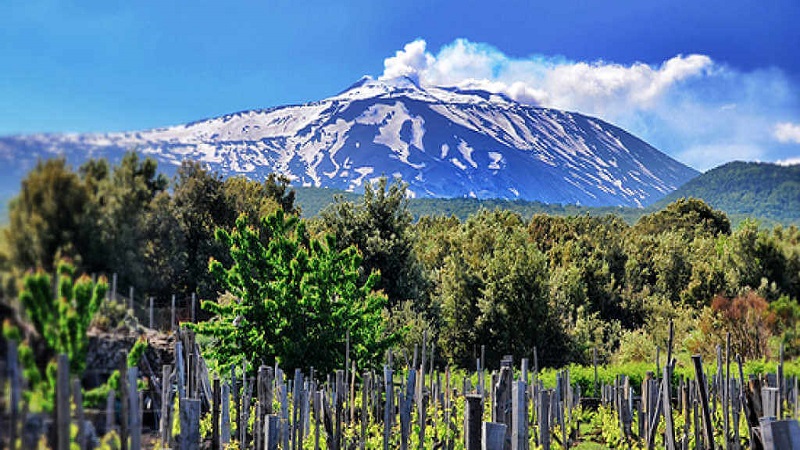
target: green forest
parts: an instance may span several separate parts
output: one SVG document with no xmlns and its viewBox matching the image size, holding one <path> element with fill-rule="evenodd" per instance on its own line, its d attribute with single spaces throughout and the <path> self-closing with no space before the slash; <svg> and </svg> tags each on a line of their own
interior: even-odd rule
<svg viewBox="0 0 800 450">
<path fill-rule="evenodd" d="M 717 208 L 727 211 L 732 222 L 737 223 L 749 217 L 756 217 L 763 222 L 774 224 L 800 224 L 800 165 L 781 165 L 768 163 L 746 162 L 737 161 L 728 163 L 710 170 L 691 180 L 654 205 L 661 208 L 679 198 L 691 196 L 702 199 Z"/>
<path fill-rule="evenodd" d="M 543 368 L 591 362 L 595 351 L 604 363 L 652 361 L 658 347 L 665 348 L 672 321 L 679 366 L 697 353 L 710 357 L 730 332 L 732 351 L 750 361 L 773 357 L 783 343 L 789 358 L 800 352 L 800 230 L 794 226 L 766 227 L 746 218 L 733 227 L 727 216 L 700 200 L 680 198 L 631 222 L 616 214 L 566 216 L 537 213 L 526 216 L 502 207 L 502 201 L 461 218 L 432 208 L 425 214 L 412 214 L 403 182 L 384 179 L 365 187 L 364 195 L 336 197 L 314 217 L 305 216 L 288 179 L 275 175 L 260 182 L 241 177 L 224 178 L 195 162 L 184 161 L 171 179 L 161 173 L 155 161 L 129 152 L 118 165 L 95 159 L 73 169 L 62 159 L 41 160 L 27 175 L 9 206 L 5 228 L 0 235 L 0 265 L 4 319 L 31 320 L 31 276 L 53 274 L 69 260 L 69 275 L 97 275 L 98 284 L 86 277 L 74 285 L 105 292 L 105 278 L 118 273 L 118 283 L 166 305 L 172 295 L 196 295 L 203 301 L 196 330 L 209 337 L 213 359 L 237 365 L 242 355 L 289 368 L 314 366 L 322 370 L 343 366 L 345 338 L 352 344 L 352 357 L 362 368 L 380 360 L 388 347 L 407 354 L 426 337 L 436 345 L 437 361 L 472 369 L 483 345 L 488 368 L 496 366 L 504 355 L 530 359 L 535 351 Z M 96 296 L 83 301 L 97 310 Z"/>
</svg>

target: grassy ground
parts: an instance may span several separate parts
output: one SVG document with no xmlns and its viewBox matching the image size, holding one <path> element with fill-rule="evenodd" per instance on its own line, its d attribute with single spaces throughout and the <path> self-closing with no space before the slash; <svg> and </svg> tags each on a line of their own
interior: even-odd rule
<svg viewBox="0 0 800 450">
<path fill-rule="evenodd" d="M 583 450 L 590 450 L 603 449 L 603 450 L 607 448 L 605 445 L 593 442 L 582 442 L 573 447 L 574 449 Z"/>
</svg>

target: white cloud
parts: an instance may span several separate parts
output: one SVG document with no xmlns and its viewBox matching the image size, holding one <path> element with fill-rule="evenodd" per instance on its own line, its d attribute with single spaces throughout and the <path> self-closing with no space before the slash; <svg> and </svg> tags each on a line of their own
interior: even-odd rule
<svg viewBox="0 0 800 450">
<path fill-rule="evenodd" d="M 800 156 L 797 156 L 797 157 L 780 160 L 776 161 L 777 164 L 785 166 L 800 165 Z"/>
<path fill-rule="evenodd" d="M 404 49 L 396 52 L 395 56 L 385 59 L 384 64 L 384 74 L 382 78 L 395 78 L 405 76 L 419 82 L 418 74 L 426 69 L 434 60 L 433 56 L 426 52 L 426 41 L 418 39 L 405 45 Z"/>
<path fill-rule="evenodd" d="M 657 64 L 572 61 L 561 57 L 537 55 L 525 58 L 511 58 L 490 45 L 460 39 L 443 47 L 435 54 L 427 52 L 425 40 L 417 40 L 408 44 L 394 56 L 386 59 L 383 77 L 409 76 L 423 85 L 476 87 L 505 94 L 522 103 L 574 111 L 598 117 L 625 128 L 663 151 L 700 170 L 704 170 L 733 159 L 776 160 L 792 156 L 775 144 L 775 138 L 784 142 L 800 142 L 800 125 L 785 121 L 800 118 L 800 88 L 792 84 L 783 73 L 776 69 L 740 72 L 700 54 L 677 55 Z"/>
<path fill-rule="evenodd" d="M 788 122 L 784 122 L 776 125 L 774 129 L 774 135 L 777 140 L 782 143 L 793 143 L 800 144 L 800 124 Z"/>
</svg>

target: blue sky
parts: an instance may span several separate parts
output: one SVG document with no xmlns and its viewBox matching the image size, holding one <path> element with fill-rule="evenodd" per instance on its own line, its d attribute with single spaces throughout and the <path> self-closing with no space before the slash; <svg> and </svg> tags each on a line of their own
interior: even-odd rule
<svg viewBox="0 0 800 450">
<path fill-rule="evenodd" d="M 520 101 L 595 115 L 628 129 L 677 159 L 703 170 L 729 160 L 800 161 L 800 2 L 793 0 L 761 1 L 626 1 L 442 1 L 410 2 L 352 1 L 345 4 L 321 1 L 102 1 L 8 0 L 0 3 L 0 135 L 39 132 L 77 132 L 134 130 L 177 124 L 241 110 L 317 100 L 341 91 L 362 76 L 410 72 L 426 84 L 476 83 L 515 94 Z"/>
</svg>

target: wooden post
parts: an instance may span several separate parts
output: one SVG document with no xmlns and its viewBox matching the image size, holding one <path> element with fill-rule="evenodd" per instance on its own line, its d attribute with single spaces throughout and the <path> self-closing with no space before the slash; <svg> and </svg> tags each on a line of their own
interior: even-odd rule
<svg viewBox="0 0 800 450">
<path fill-rule="evenodd" d="M 520 377 L 521 381 L 524 381 L 527 386 L 529 382 L 528 378 L 529 372 L 529 362 L 528 358 L 522 358 L 521 361 Z"/>
<path fill-rule="evenodd" d="M 263 410 L 262 406 L 263 406 L 260 402 L 256 401 L 255 408 L 255 419 L 253 422 L 253 448 L 256 450 L 262 450 L 265 438 L 265 431 L 264 427 L 267 425 L 262 425 Z M 257 387 L 257 381 L 256 384 Z"/>
<path fill-rule="evenodd" d="M 149 298 L 149 328 L 153 330 L 154 324 L 154 309 L 153 304 L 154 300 L 152 296 L 150 297 Z"/>
<path fill-rule="evenodd" d="M 599 395 L 598 391 L 599 389 L 598 379 L 597 354 L 597 349 L 596 345 L 593 349 L 593 357 L 594 379 L 594 397 L 598 397 Z"/>
<path fill-rule="evenodd" d="M 512 392 L 512 415 L 511 450 L 527 450 L 528 436 L 528 426 L 527 421 L 528 413 L 527 409 L 526 392 L 527 386 L 524 380 L 514 381 Z"/>
<path fill-rule="evenodd" d="M 315 419 L 314 438 L 314 450 L 319 450 L 320 446 L 320 438 L 321 418 L 323 410 L 322 405 L 323 390 L 316 390 L 316 386 L 315 383 L 312 383 L 314 389 L 312 389 L 313 395 L 313 403 L 314 415 Z"/>
<path fill-rule="evenodd" d="M 662 394 L 662 400 L 663 412 L 666 426 L 664 442 L 666 450 L 676 450 L 676 445 L 674 428 L 672 415 L 671 404 L 670 372 L 670 364 L 668 363 L 663 367 Z"/>
<path fill-rule="evenodd" d="M 236 414 L 237 422 L 241 409 L 241 400 L 240 395 L 241 387 L 237 385 L 239 384 L 238 377 L 236 373 L 236 367 L 232 365 L 231 370 L 231 389 L 233 400 L 233 408 Z M 237 428 L 237 435 L 238 433 L 238 422 L 235 424 Z M 231 423 L 232 427 L 235 423 Z"/>
<path fill-rule="evenodd" d="M 57 375 L 56 394 L 55 417 L 54 421 L 56 425 L 55 429 L 56 435 L 55 443 L 58 450 L 69 450 L 70 438 L 70 419 L 69 378 L 69 362 L 67 354 L 59 354 L 57 360 Z"/>
<path fill-rule="evenodd" d="M 176 301 L 175 294 L 172 294 L 171 299 L 171 306 L 170 327 L 170 331 L 174 331 L 176 327 L 176 315 L 175 317 L 176 311 L 175 312 L 176 306 Z"/>
<path fill-rule="evenodd" d="M 172 399 L 171 380 L 172 366 L 168 364 L 162 367 L 162 377 L 161 408 L 160 436 L 162 444 L 162 447 L 168 447 L 171 436 L 172 414 L 171 412 L 173 405 Z"/>
<path fill-rule="evenodd" d="M 186 380 L 185 372 L 184 355 L 182 342 L 179 339 L 175 344 L 176 379 L 177 391 L 178 397 L 179 399 L 187 397 L 186 392 L 185 380 Z"/>
<path fill-rule="evenodd" d="M 780 348 L 779 359 L 779 363 L 777 369 L 777 386 L 778 390 L 777 405 L 777 416 L 778 420 L 783 420 L 783 401 L 785 397 L 784 394 L 784 343 L 781 343 Z"/>
<path fill-rule="evenodd" d="M 721 387 L 722 387 L 721 380 L 724 374 L 723 369 L 723 363 L 722 348 L 720 344 L 716 346 L 717 359 L 717 363 L 716 367 L 717 369 L 716 376 L 713 377 L 712 388 L 712 410 L 711 408 L 712 416 L 717 410 L 717 400 L 724 401 L 721 394 L 723 393 Z"/>
<path fill-rule="evenodd" d="M 370 372 L 366 371 L 363 373 L 362 392 L 362 403 L 361 426 L 361 438 L 359 446 L 360 450 L 365 450 L 367 426 L 370 419 L 370 410 L 368 403 L 370 397 L 369 393 L 371 390 L 371 376 Z"/>
<path fill-rule="evenodd" d="M 212 450 L 219 450 L 222 448 L 220 444 L 220 427 L 219 423 L 220 415 L 220 382 L 219 377 L 215 375 L 213 379 L 213 386 L 212 417 L 212 445 L 211 443 Z"/>
<path fill-rule="evenodd" d="M 388 365 L 384 365 L 384 387 L 385 397 L 384 420 L 384 444 L 383 446 L 384 450 L 388 450 L 393 422 L 393 393 L 394 387 L 393 385 L 392 370 L 389 363 Z"/>
<path fill-rule="evenodd" d="M 411 428 L 411 412 L 414 398 L 414 394 L 416 382 L 416 369 L 410 368 L 408 375 L 408 380 L 406 386 L 406 391 L 404 395 L 401 392 L 400 405 L 400 415 L 401 433 L 400 450 L 407 450 Z"/>
<path fill-rule="evenodd" d="M 654 379 L 649 381 L 648 395 L 649 399 L 648 413 L 649 417 L 647 424 L 646 448 L 652 449 L 654 444 L 657 427 L 662 409 L 662 405 L 663 397 L 657 380 Z"/>
<path fill-rule="evenodd" d="M 191 319 L 192 323 L 196 323 L 196 294 L 193 292 L 191 295 Z"/>
<path fill-rule="evenodd" d="M 682 436 L 682 449 L 688 450 L 689 442 L 689 437 L 691 429 L 691 401 L 689 393 L 690 387 L 689 389 L 690 383 L 684 381 L 683 377 L 681 377 L 681 386 L 679 394 L 681 397 L 681 405 L 684 416 L 684 424 Z"/>
<path fill-rule="evenodd" d="M 713 431 L 713 426 L 709 406 L 708 397 L 706 389 L 706 384 L 704 380 L 701 357 L 700 355 L 693 355 L 692 358 L 695 370 L 696 377 L 699 390 L 699 394 L 703 417 L 703 431 L 705 444 L 709 450 L 714 450 Z"/>
<path fill-rule="evenodd" d="M 655 364 L 656 368 L 655 373 L 657 374 L 661 372 L 660 367 L 660 348 L 657 344 L 655 351 L 656 349 L 655 358 Z"/>
<path fill-rule="evenodd" d="M 480 366 L 481 370 L 479 376 L 479 384 L 480 384 L 478 392 L 482 395 L 484 395 L 486 382 L 485 378 L 486 368 L 485 350 L 485 345 L 482 344 L 481 347 L 480 362 Z"/>
<path fill-rule="evenodd" d="M 80 379 L 76 377 L 72 379 L 72 392 L 75 405 L 76 417 L 78 428 L 78 433 L 76 438 L 76 442 L 81 450 L 86 450 L 86 438 L 85 419 L 83 405 L 82 392 Z"/>
<path fill-rule="evenodd" d="M 128 387 L 129 391 L 128 395 L 130 420 L 130 430 L 131 450 L 141 450 L 141 418 L 139 404 L 138 385 L 137 387 L 138 367 L 130 367 L 127 369 Z"/>
<path fill-rule="evenodd" d="M 293 405 L 292 436 L 292 440 L 295 450 L 298 450 L 300 445 L 302 422 L 302 407 L 303 377 L 302 371 L 296 368 L 293 381 Z"/>
<path fill-rule="evenodd" d="M 231 424 L 230 419 L 230 402 L 229 398 L 230 394 L 230 385 L 226 382 L 222 384 L 221 399 L 221 409 L 220 442 L 220 447 L 223 448 L 230 443 L 231 432 L 230 427 Z"/>
<path fill-rule="evenodd" d="M 725 362 L 725 379 L 723 385 L 723 426 L 724 430 L 723 432 L 725 447 L 726 450 L 730 450 L 731 446 L 730 429 L 730 424 L 729 419 L 730 415 L 729 410 L 731 407 L 730 372 L 730 332 L 726 332 Z"/>
<path fill-rule="evenodd" d="M 549 421 L 550 413 L 549 415 L 550 407 L 550 391 L 543 389 L 539 391 L 538 404 L 538 410 L 539 408 L 538 416 L 539 442 L 543 450 L 549 450 L 550 446 L 550 425 Z"/>
<path fill-rule="evenodd" d="M 247 429 L 249 420 L 250 404 L 250 384 L 246 370 L 246 361 L 243 365 L 242 394 L 242 407 L 238 417 L 239 421 L 238 427 L 237 429 L 239 433 L 239 441 L 241 448 L 245 449 L 248 448 Z"/>
<path fill-rule="evenodd" d="M 697 392 L 695 392 L 695 398 L 692 403 L 693 414 L 692 412 L 694 429 L 695 449 L 698 450 L 702 450 L 703 448 L 702 442 L 701 423 L 700 417 L 701 415 L 701 411 L 699 411 L 699 402 L 696 397 L 697 396 Z M 695 388 L 696 391 L 699 391 L 699 388 Z"/>
<path fill-rule="evenodd" d="M 131 314 L 134 318 L 135 317 L 134 304 L 134 287 L 130 285 L 129 289 L 128 308 L 130 311 L 131 309 Z"/>
<path fill-rule="evenodd" d="M 779 407 L 778 403 L 780 396 L 778 388 L 768 387 L 761 387 L 761 393 L 763 416 L 761 417 L 771 417 L 773 420 L 777 418 L 777 411 Z"/>
<path fill-rule="evenodd" d="M 129 395 L 127 371 L 127 360 L 128 352 L 124 350 L 121 353 L 121 359 L 119 363 L 119 386 L 121 414 L 120 415 L 120 432 L 121 450 L 128 450 L 128 444 L 130 417 L 129 412 Z"/>
<path fill-rule="evenodd" d="M 482 395 L 465 395 L 465 402 L 464 434 L 465 444 L 465 450 L 481 450 L 481 437 L 482 431 L 481 427 L 483 412 L 483 399 Z"/>
<path fill-rule="evenodd" d="M 288 394 L 288 388 L 287 384 L 283 382 L 283 375 L 281 371 L 276 377 L 280 383 L 281 423 L 280 432 L 283 448 L 289 450 L 290 448 L 289 417 Z"/>
<path fill-rule="evenodd" d="M 670 319 L 669 326 L 669 331 L 667 347 L 667 358 L 665 364 L 669 369 L 670 380 L 672 375 L 672 356 L 673 352 L 674 330 L 674 323 L 672 319 Z"/>
<path fill-rule="evenodd" d="M 348 378 L 349 396 L 348 402 L 349 412 L 349 423 L 354 424 L 356 419 L 355 418 L 356 407 L 355 403 L 356 395 L 355 387 L 356 383 L 356 362 L 352 361 Z"/>
<path fill-rule="evenodd" d="M 260 365 L 257 373 L 256 384 L 257 407 L 256 416 L 254 427 L 255 441 L 257 450 L 261 450 L 260 444 L 263 439 L 265 443 L 266 430 L 265 415 L 271 414 L 271 411 L 267 411 L 267 377 L 266 372 L 268 367 L 265 365 Z M 268 408 L 271 409 L 271 404 Z"/>
<path fill-rule="evenodd" d="M 505 443 L 505 437 L 507 429 L 507 425 L 502 423 L 487 422 L 483 422 L 482 427 L 482 443 L 481 450 L 503 450 Z"/>
<path fill-rule="evenodd" d="M 117 277 L 118 279 L 117 273 L 113 273 L 112 276 L 111 297 L 112 300 L 116 302 L 117 300 Z"/>
<path fill-rule="evenodd" d="M 200 412 L 200 401 L 196 399 L 181 398 L 180 401 L 180 427 L 181 431 L 180 450 L 191 450 L 198 449 L 200 444 L 200 432 L 199 428 Z"/>
<path fill-rule="evenodd" d="M 112 431 L 115 427 L 115 404 L 116 392 L 112 389 L 110 389 L 107 395 L 106 401 L 105 428 L 105 433 Z"/>
<path fill-rule="evenodd" d="M 335 371 L 335 384 L 334 411 L 334 419 L 335 425 L 334 429 L 333 450 L 338 450 L 342 448 L 343 438 L 343 426 L 342 421 L 344 413 L 343 408 L 344 400 L 346 396 L 345 379 L 345 371 L 340 369 Z"/>
<path fill-rule="evenodd" d="M 280 421 L 278 416 L 273 414 L 266 415 L 264 439 L 265 445 L 265 450 L 278 450 L 278 446 L 280 441 L 280 432 L 279 434 Z"/>
<path fill-rule="evenodd" d="M 734 394 L 730 396 L 731 404 L 731 415 L 733 427 L 733 436 L 731 442 L 734 450 L 740 450 L 740 419 L 742 407 L 741 399 L 738 393 L 738 381 L 734 378 L 729 380 L 729 392 L 733 392 Z"/>
</svg>

